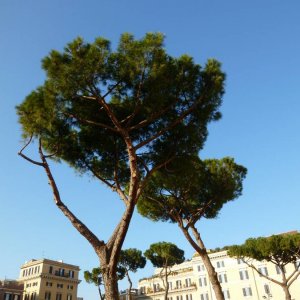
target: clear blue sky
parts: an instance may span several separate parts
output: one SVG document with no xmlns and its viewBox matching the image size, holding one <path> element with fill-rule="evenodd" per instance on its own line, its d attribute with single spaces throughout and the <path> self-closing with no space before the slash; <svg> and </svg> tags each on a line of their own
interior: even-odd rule
<svg viewBox="0 0 300 300">
<path fill-rule="evenodd" d="M 250 1 L 232 0 L 187 0 L 183 1 L 159 0 L 105 0 L 54 0 L 50 1 L 30 0 L 0 0 L 0 135 L 1 139 L 0 192 L 0 223 L 1 233 L 0 278 L 17 278 L 20 265 L 26 260 L 44 257 L 63 260 L 80 266 L 83 271 L 97 265 L 97 258 L 90 246 L 74 229 L 55 206 L 43 171 L 16 156 L 21 146 L 20 130 L 14 109 L 32 89 L 43 83 L 44 74 L 40 67 L 40 60 L 52 49 L 61 50 L 65 44 L 79 35 L 90 42 L 99 35 L 110 39 L 115 47 L 121 32 L 130 32 L 141 38 L 146 32 L 160 31 L 166 35 L 166 49 L 175 56 L 185 53 L 192 55 L 198 63 L 203 64 L 210 56 L 220 60 L 227 75 L 226 92 L 222 108 L 223 118 L 209 127 L 209 136 L 202 157 L 220 158 L 224 156 L 232 156 L 248 168 L 248 175 L 244 185 L 243 197 L 225 206 L 217 220 L 200 222 L 199 227 L 208 248 L 243 242 L 247 237 L 267 235 L 299 228 L 300 194 L 299 174 L 300 166 L 299 154 L 300 104 L 300 4 L 299 0 L 254 0 Z M 104 238 L 108 237 L 121 214 L 122 206 L 117 197 L 98 183 L 89 178 L 76 175 L 66 165 L 52 166 L 64 200 L 83 221 Z M 151 243 L 164 240 L 173 242 L 186 251 L 186 257 L 190 257 L 193 251 L 175 225 L 160 223 L 154 224 L 135 214 L 124 247 L 134 247 L 145 250 Z M 78 294 L 88 300 L 97 300 L 96 288 L 82 282 Z M 138 278 L 151 275 L 152 268 L 149 262 L 147 268 L 134 276 L 135 285 Z M 121 283 L 121 288 L 125 288 L 127 283 Z"/>
</svg>

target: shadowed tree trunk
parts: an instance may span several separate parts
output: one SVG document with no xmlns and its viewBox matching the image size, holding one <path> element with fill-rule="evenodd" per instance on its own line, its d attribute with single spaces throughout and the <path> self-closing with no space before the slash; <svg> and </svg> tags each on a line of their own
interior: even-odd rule
<svg viewBox="0 0 300 300">
<path fill-rule="evenodd" d="M 183 233 L 189 242 L 199 255 L 200 256 L 207 271 L 209 279 L 211 283 L 217 300 L 225 300 L 220 283 L 218 279 L 217 273 L 209 258 L 208 254 L 205 247 L 200 235 L 200 234 L 194 225 L 191 225 L 190 227 L 194 236 L 196 240 L 196 243 L 194 240 L 191 236 L 187 228 L 180 224 L 179 225 Z"/>
</svg>

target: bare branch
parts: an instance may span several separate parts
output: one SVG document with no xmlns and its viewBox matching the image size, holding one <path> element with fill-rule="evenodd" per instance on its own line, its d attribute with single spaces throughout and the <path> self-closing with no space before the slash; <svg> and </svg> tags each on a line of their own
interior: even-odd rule
<svg viewBox="0 0 300 300">
<path fill-rule="evenodd" d="M 106 179 L 101 176 L 91 167 L 86 164 L 85 163 L 86 168 L 98 179 L 105 184 L 114 191 L 116 191 L 116 187 L 111 183 L 110 183 L 108 179 Z"/>
<path fill-rule="evenodd" d="M 114 175 L 114 181 L 116 185 L 116 187 L 115 187 L 117 192 L 125 204 L 126 205 L 128 204 L 128 200 L 124 192 L 121 187 L 119 182 L 118 169 L 118 164 L 119 160 L 118 153 L 117 145 L 116 144 L 115 158 Z"/>
<path fill-rule="evenodd" d="M 105 246 L 105 245 L 104 241 L 99 240 L 88 228 L 85 224 L 80 221 L 68 208 L 62 201 L 60 195 L 60 194 L 53 176 L 44 154 L 42 150 L 42 143 L 40 138 L 39 145 L 39 152 L 41 159 L 43 162 L 43 166 L 45 170 L 50 185 L 53 193 L 55 203 L 57 206 L 70 221 L 75 228 L 79 231 L 79 233 L 87 239 L 95 250 L 97 253 L 101 247 Z"/>
<path fill-rule="evenodd" d="M 77 119 L 80 123 L 91 125 L 94 125 L 102 128 L 107 129 L 114 132 L 118 133 L 118 131 L 117 129 L 107 125 L 103 123 L 97 122 L 91 120 L 83 119 L 80 118 L 74 114 L 71 114 L 64 112 L 65 115 L 69 117 Z"/>
<path fill-rule="evenodd" d="M 287 285 L 288 289 L 290 287 L 295 280 L 299 277 L 300 273 L 300 271 L 296 271 L 298 272 L 293 272 L 294 274 L 293 275 L 297 274 L 295 275 L 297 276 L 293 276 L 295 277 L 291 279 L 292 278 L 287 279 L 290 280 L 288 284 Z"/>
<path fill-rule="evenodd" d="M 36 165 L 44 167 L 43 163 L 36 161 L 23 154 L 23 150 L 25 150 L 31 142 L 33 137 L 33 136 L 32 134 L 29 140 L 22 148 L 18 153 L 18 155 L 19 155 L 23 158 L 31 163 Z"/>
<path fill-rule="evenodd" d="M 116 87 L 120 85 L 121 81 L 118 81 L 117 83 L 112 86 L 112 87 L 108 89 L 107 93 L 102 96 L 103 99 L 105 99 Z"/>
<path fill-rule="evenodd" d="M 112 268 L 116 267 L 117 263 L 118 263 L 116 258 L 119 254 L 126 235 L 126 233 L 128 230 L 129 225 L 134 209 L 135 205 L 134 205 L 133 201 L 128 201 L 128 204 L 125 211 L 122 216 L 121 220 L 120 221 L 106 245 L 109 252 L 111 253 L 110 258 L 110 263 Z"/>
<path fill-rule="evenodd" d="M 264 274 L 257 269 L 253 264 L 248 262 L 249 261 L 244 260 L 244 261 L 247 265 L 253 269 L 261 276 L 267 279 L 272 282 L 281 286 L 283 286 L 283 283 L 272 278 Z"/>
</svg>

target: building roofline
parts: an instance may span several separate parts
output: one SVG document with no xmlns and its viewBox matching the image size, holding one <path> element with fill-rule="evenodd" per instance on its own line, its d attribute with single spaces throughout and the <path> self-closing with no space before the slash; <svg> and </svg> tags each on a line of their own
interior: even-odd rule
<svg viewBox="0 0 300 300">
<path fill-rule="evenodd" d="M 22 265 L 21 265 L 20 269 L 22 269 L 42 263 L 47 263 L 52 265 L 59 266 L 63 265 L 65 266 L 79 271 L 80 270 L 79 266 L 78 266 L 63 262 L 64 261 L 57 261 L 49 259 L 42 258 L 44 259 L 31 259 L 30 261 L 26 262 Z"/>
</svg>

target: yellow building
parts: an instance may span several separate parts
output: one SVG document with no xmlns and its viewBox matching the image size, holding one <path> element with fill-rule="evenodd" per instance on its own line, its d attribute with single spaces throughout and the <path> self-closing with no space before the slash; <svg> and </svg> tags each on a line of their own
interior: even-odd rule
<svg viewBox="0 0 300 300">
<path fill-rule="evenodd" d="M 210 253 L 209 256 L 216 271 L 224 293 L 225 299 L 240 300 L 261 300 L 265 299 L 280 300 L 285 299 L 284 292 L 280 286 L 271 282 L 260 275 L 242 261 L 228 256 L 226 250 L 214 253 Z M 215 300 L 215 296 L 202 260 L 197 254 L 192 259 L 176 266 L 172 267 L 172 273 L 169 277 L 169 291 L 168 300 Z M 160 269 L 156 269 L 152 277 L 141 279 L 139 282 L 139 294 L 135 299 L 142 300 L 150 299 L 157 300 L 164 300 L 164 292 L 163 283 L 159 276 Z M 271 263 L 254 261 L 253 264 L 263 273 L 271 277 L 280 281 L 282 275 L 278 269 Z M 292 285 L 290 290 L 293 300 L 300 300 L 300 276 Z M 287 276 L 291 271 L 295 270 L 295 266 L 291 263 L 286 269 Z"/>
<path fill-rule="evenodd" d="M 80 267 L 73 265 L 64 263 L 61 261 L 57 261 L 46 259 L 37 260 L 33 259 L 21 266 L 19 281 L 24 283 L 23 300 L 77 300 L 77 289 L 80 282 L 78 278 Z"/>
</svg>

